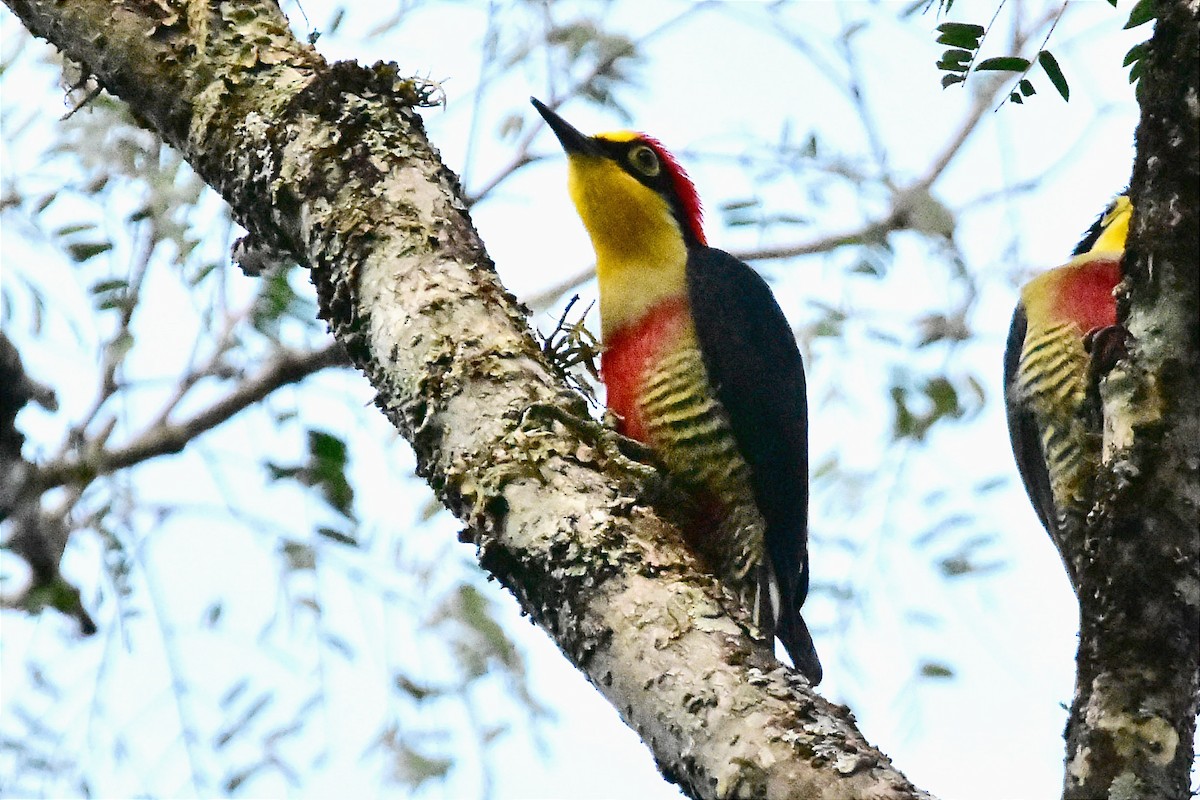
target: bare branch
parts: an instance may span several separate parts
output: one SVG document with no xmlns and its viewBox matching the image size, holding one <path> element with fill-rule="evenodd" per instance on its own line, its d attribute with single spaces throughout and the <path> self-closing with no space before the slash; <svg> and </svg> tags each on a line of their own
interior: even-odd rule
<svg viewBox="0 0 1200 800">
<path fill-rule="evenodd" d="M 540 159 L 528 152 L 546 123 L 539 115 L 531 115 L 532 123 L 518 143 L 513 158 L 480 188 L 464 198 L 469 208 L 499 186 L 521 168 Z M 616 54 L 597 62 L 589 71 L 564 92 L 545 99 L 545 104 L 553 110 L 558 110 L 560 106 L 576 96 L 599 76 L 611 69 L 620 55 Z M 675 16 L 665 21 L 643 36 L 638 44 L 643 45 L 667 32 L 692 15 L 710 4 L 709 2 L 699 2 L 691 5 Z"/>
<path fill-rule="evenodd" d="M 29 486 L 39 493 L 55 487 L 73 483 L 86 483 L 99 476 L 132 466 L 155 457 L 179 452 L 191 441 L 263 399 L 278 388 L 297 382 L 325 368 L 348 364 L 344 350 L 336 341 L 319 350 L 305 353 L 282 351 L 257 375 L 242 382 L 224 398 L 182 422 L 154 424 L 129 444 L 116 449 L 99 449 L 74 459 L 70 458 L 40 466 L 30 477 Z"/>
</svg>

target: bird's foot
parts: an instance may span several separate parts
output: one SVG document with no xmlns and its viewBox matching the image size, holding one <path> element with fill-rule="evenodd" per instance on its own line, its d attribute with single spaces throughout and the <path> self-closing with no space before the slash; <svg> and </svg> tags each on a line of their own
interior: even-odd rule
<svg viewBox="0 0 1200 800">
<path fill-rule="evenodd" d="M 1085 334 L 1083 343 L 1085 351 L 1090 355 L 1092 368 L 1097 377 L 1105 375 L 1113 369 L 1118 362 L 1128 356 L 1129 332 L 1120 324 L 1092 329 Z"/>
</svg>

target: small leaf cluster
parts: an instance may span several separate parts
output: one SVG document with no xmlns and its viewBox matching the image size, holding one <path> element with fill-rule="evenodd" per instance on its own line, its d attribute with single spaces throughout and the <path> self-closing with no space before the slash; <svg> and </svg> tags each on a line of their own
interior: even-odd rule
<svg viewBox="0 0 1200 800">
<path fill-rule="evenodd" d="M 341 438 L 329 432 L 310 429 L 308 433 L 308 460 L 294 465 L 266 464 L 272 480 L 294 479 L 307 486 L 318 488 L 323 498 L 329 506 L 347 519 L 354 520 L 353 506 L 354 490 L 347 476 L 349 457 L 346 442 Z"/>
<path fill-rule="evenodd" d="M 1139 80 L 1144 70 L 1143 59 L 1148 50 L 1149 40 L 1134 45 L 1126 54 L 1122 66 L 1129 68 L 1129 83 L 1136 84 Z M 1123 29 L 1129 30 L 1155 20 L 1154 6 L 1152 0 L 1139 0 L 1131 10 L 1130 15 Z M 1107 0 L 1112 6 L 1116 8 L 1116 0 Z"/>
<path fill-rule="evenodd" d="M 1018 82 L 1007 98 L 1014 103 L 1023 105 L 1024 99 L 1035 94 L 1036 90 L 1028 75 L 1036 61 L 1018 56 L 1003 56 L 988 58 L 976 63 L 983 40 L 986 36 L 987 29 L 977 24 L 948 22 L 937 27 L 939 35 L 936 43 L 950 45 L 937 63 L 938 69 L 946 73 L 941 80 L 943 88 L 964 83 L 971 72 L 997 71 L 1019 73 Z M 1055 56 L 1049 50 L 1041 49 L 1035 59 L 1063 100 L 1069 100 L 1070 93 L 1069 85 Z"/>
</svg>

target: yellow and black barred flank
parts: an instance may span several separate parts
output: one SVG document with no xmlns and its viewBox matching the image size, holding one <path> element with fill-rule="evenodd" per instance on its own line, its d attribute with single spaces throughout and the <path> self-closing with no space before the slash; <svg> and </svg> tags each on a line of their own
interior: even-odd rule
<svg viewBox="0 0 1200 800">
<path fill-rule="evenodd" d="M 763 523 L 755 507 L 748 466 L 740 454 L 728 415 L 713 393 L 695 335 L 682 338 L 648 370 L 643 379 L 639 405 L 649 443 L 662 459 L 671 474 L 695 495 L 703 498 L 702 514 L 714 517 L 699 524 L 690 542 L 714 573 L 752 609 L 758 610 L 758 580 L 755 568 L 763 559 Z M 773 631 L 773 620 L 761 620 L 756 612 L 756 624 L 768 631 Z"/>
<path fill-rule="evenodd" d="M 1086 512 L 1091 490 L 1091 478 L 1099 458 L 1099 443 L 1097 433 L 1088 429 L 1086 408 L 1089 359 L 1083 345 L 1083 334 L 1072 321 L 1050 326 L 1034 335 L 1026 337 L 1018 370 L 1017 391 L 1020 401 L 1032 409 L 1039 427 L 1042 449 L 1056 510 L 1055 525 L 1062 524 L 1064 514 Z"/>
<path fill-rule="evenodd" d="M 1022 288 L 1021 299 L 1014 314 L 1005 355 L 1005 389 L 1011 445 L 1025 487 L 1044 527 L 1054 535 L 1070 522 L 1081 522 L 1093 503 L 1093 485 L 1101 464 L 1100 420 L 1094 360 L 1086 345 L 1088 335 L 1117 326 L 1114 291 L 1121 278 L 1121 263 L 1132 207 L 1126 196 L 1118 197 L 1085 235 L 1070 262 L 1035 277 Z"/>
</svg>

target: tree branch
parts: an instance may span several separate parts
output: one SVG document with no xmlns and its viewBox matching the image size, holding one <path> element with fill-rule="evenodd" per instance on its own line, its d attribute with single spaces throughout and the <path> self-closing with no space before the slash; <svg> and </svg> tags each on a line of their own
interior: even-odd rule
<svg viewBox="0 0 1200 800">
<path fill-rule="evenodd" d="M 581 400 L 556 381 L 531 336 L 522 310 L 502 287 L 469 219 L 458 183 L 425 138 L 413 105 L 421 101 L 420 86 L 388 65 L 325 64 L 312 49 L 293 40 L 275 2 L 241 0 L 115 5 L 109 0 L 6 0 L 27 26 L 91 68 L 105 88 L 126 100 L 228 200 L 236 216 L 253 234 L 311 267 L 323 316 L 378 391 L 378 405 L 413 444 L 421 473 L 471 532 L 482 564 L 505 584 L 651 747 L 662 771 L 695 797 L 925 798 L 855 728 L 848 711 L 816 696 L 796 674 L 776 663 L 748 633 L 747 616 L 686 553 L 677 532 L 648 509 L 644 470 L 620 457 L 610 432 L 592 423 Z"/>
<path fill-rule="evenodd" d="M 164 421 L 153 425 L 129 444 L 115 449 L 97 449 L 77 458 L 70 458 L 39 466 L 29 478 L 29 492 L 39 494 L 55 487 L 73 483 L 88 483 L 96 477 L 130 467 L 155 457 L 180 452 L 191 441 L 263 399 L 277 389 L 302 380 L 310 375 L 329 367 L 349 364 L 340 343 L 332 342 L 320 350 L 302 353 L 281 350 L 259 374 L 241 382 L 225 397 L 189 418 L 180 422 Z"/>
</svg>

